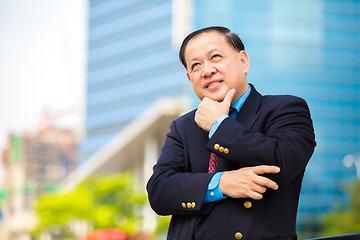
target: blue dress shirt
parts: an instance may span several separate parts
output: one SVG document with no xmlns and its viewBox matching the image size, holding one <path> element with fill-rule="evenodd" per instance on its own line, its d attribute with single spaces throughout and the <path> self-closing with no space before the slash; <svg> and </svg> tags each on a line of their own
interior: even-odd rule
<svg viewBox="0 0 360 240">
<path fill-rule="evenodd" d="M 218 172 L 216 173 L 215 173 L 210 182 L 203 201 L 203 204 L 220 200 L 226 198 L 221 192 L 219 186 L 220 177 L 225 172 Z M 238 99 L 238 100 L 230 107 L 235 109 L 237 111 L 233 111 L 230 115 L 234 120 L 236 118 L 238 113 L 249 95 L 251 91 L 251 88 L 249 84 L 249 87 L 245 94 Z M 223 115 L 213 124 L 210 130 L 209 134 L 209 138 L 211 138 L 216 131 L 217 129 L 220 125 L 229 115 Z"/>
</svg>

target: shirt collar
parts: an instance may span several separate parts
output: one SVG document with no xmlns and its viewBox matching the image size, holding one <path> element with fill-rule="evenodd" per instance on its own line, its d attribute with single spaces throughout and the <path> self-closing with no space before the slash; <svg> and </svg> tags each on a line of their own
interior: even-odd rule
<svg viewBox="0 0 360 240">
<path fill-rule="evenodd" d="M 231 107 L 236 109 L 238 113 L 249 95 L 251 91 L 251 87 L 249 84 L 249 87 L 245 94 L 242 95 Z"/>
</svg>

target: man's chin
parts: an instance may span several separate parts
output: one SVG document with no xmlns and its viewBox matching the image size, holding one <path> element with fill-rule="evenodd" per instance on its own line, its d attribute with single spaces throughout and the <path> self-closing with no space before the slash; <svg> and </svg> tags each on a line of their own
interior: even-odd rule
<svg viewBox="0 0 360 240">
<path fill-rule="evenodd" d="M 222 95 L 218 94 L 220 95 L 212 95 L 207 97 L 213 100 L 218 102 L 222 102 L 224 100 L 225 96 L 226 95 Z"/>
<path fill-rule="evenodd" d="M 223 93 L 215 93 L 213 94 L 203 94 L 205 95 L 201 97 L 197 96 L 200 98 L 201 101 L 204 97 L 206 97 L 214 101 L 221 102 L 224 100 L 226 93 L 225 94 Z"/>
<path fill-rule="evenodd" d="M 221 102 L 222 102 L 224 98 L 220 98 L 206 97 L 214 101 Z M 204 98 L 200 99 L 202 102 L 203 99 Z"/>
</svg>

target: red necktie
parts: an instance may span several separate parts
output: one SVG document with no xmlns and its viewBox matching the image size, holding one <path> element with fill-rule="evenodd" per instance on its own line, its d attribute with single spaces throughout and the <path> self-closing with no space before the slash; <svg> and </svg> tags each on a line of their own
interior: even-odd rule
<svg viewBox="0 0 360 240">
<path fill-rule="evenodd" d="M 211 153 L 209 164 L 208 173 L 214 173 L 216 169 L 217 165 L 219 161 L 219 158 L 216 154 L 212 153 Z M 229 112 L 229 116 L 235 109 L 234 108 L 230 108 Z"/>
<path fill-rule="evenodd" d="M 211 154 L 209 164 L 208 173 L 214 173 L 216 169 L 217 163 L 218 165 L 219 158 L 216 154 L 212 153 Z"/>
</svg>

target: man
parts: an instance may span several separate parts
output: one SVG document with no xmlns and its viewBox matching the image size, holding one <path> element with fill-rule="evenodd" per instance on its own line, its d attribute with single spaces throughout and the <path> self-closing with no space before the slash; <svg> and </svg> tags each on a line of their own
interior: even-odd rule
<svg viewBox="0 0 360 240">
<path fill-rule="evenodd" d="M 316 145 L 312 123 L 306 101 L 293 96 L 261 96 L 252 84 L 248 84 L 246 76 L 249 70 L 249 58 L 239 37 L 228 29 L 223 27 L 209 27 L 194 32 L 186 37 L 180 49 L 180 59 L 187 71 L 187 76 L 196 94 L 202 100 L 197 109 L 182 116 L 172 123 L 159 159 L 154 168 L 154 172 L 147 185 L 150 204 L 156 213 L 163 215 L 172 215 L 167 239 L 185 240 L 238 239 L 254 240 L 261 239 L 297 239 L 295 228 L 298 202 L 302 180 L 306 165 L 311 156 Z"/>
</svg>

